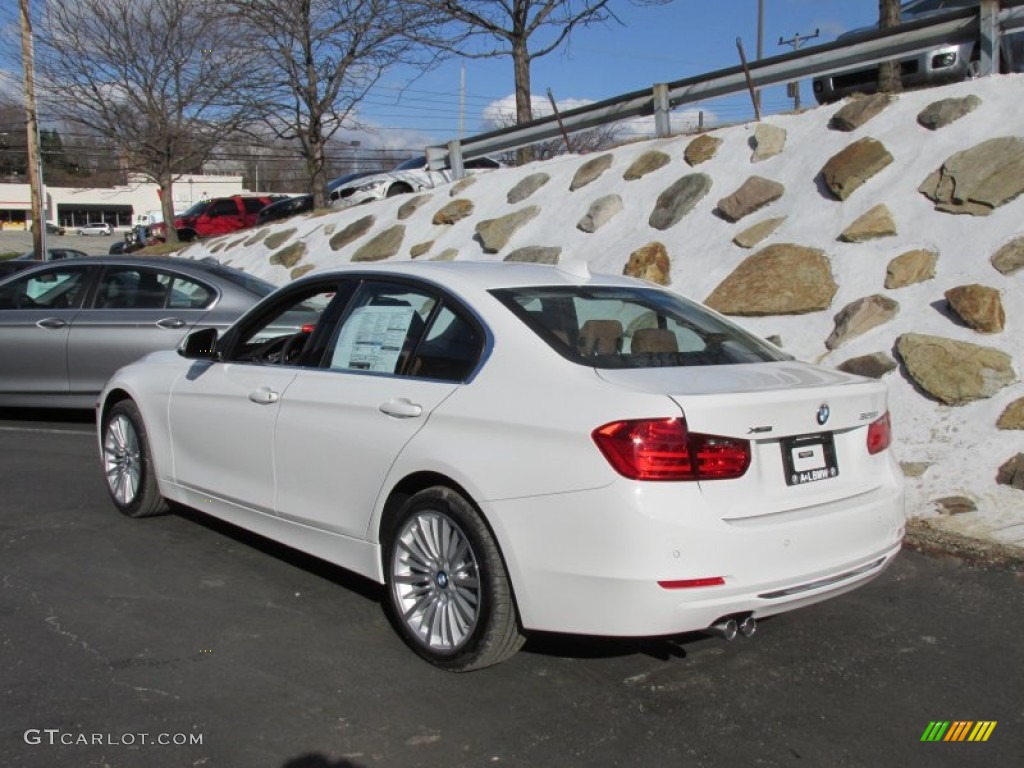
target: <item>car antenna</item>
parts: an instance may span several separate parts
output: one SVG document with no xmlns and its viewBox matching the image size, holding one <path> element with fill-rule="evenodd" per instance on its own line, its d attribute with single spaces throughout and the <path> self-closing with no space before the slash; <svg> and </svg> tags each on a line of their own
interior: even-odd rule
<svg viewBox="0 0 1024 768">
<path fill-rule="evenodd" d="M 592 276 L 587 262 L 582 259 L 571 259 L 565 262 L 559 263 L 556 267 L 557 270 L 573 277 L 586 280 Z"/>
</svg>

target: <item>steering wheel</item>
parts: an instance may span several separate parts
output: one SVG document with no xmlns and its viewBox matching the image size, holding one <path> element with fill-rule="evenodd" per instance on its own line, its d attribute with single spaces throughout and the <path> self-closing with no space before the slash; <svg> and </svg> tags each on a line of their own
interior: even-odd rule
<svg viewBox="0 0 1024 768">
<path fill-rule="evenodd" d="M 260 344 L 245 356 L 249 360 L 255 362 L 274 363 L 278 361 L 281 349 L 287 342 L 290 336 L 279 336 L 270 339 Z"/>
<path fill-rule="evenodd" d="M 286 364 L 297 361 L 300 359 L 306 343 L 310 336 L 309 332 L 301 331 L 289 337 L 284 343 L 280 355 L 279 363 Z"/>
<path fill-rule="evenodd" d="M 298 357 L 306 341 L 309 337 L 309 333 L 299 332 L 285 336 L 278 336 L 268 340 L 257 347 L 247 356 L 249 360 L 271 364 L 285 364 Z"/>
</svg>

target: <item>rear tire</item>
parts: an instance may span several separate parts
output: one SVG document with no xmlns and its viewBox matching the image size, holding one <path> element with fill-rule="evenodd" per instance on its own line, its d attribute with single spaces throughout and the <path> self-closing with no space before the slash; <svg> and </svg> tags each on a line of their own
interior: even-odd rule
<svg viewBox="0 0 1024 768">
<path fill-rule="evenodd" d="M 135 519 L 167 513 L 168 509 L 167 503 L 160 494 L 151 457 L 146 430 L 138 408 L 132 400 L 122 400 L 110 408 L 103 421 L 102 438 L 102 457 L 107 489 L 114 504 L 122 514 Z"/>
<path fill-rule="evenodd" d="M 386 533 L 384 555 L 388 613 L 397 631 L 414 652 L 438 667 L 449 671 L 470 671 L 500 663 L 515 654 L 525 640 L 519 626 L 514 598 L 504 563 L 493 537 L 477 510 L 458 493 L 441 485 L 415 493 L 406 503 Z"/>
</svg>

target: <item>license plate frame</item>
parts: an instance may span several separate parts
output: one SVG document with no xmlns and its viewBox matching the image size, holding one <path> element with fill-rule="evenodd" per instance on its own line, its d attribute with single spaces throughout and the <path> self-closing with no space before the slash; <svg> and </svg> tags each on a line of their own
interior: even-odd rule
<svg viewBox="0 0 1024 768">
<path fill-rule="evenodd" d="M 784 438 L 780 441 L 786 484 L 790 486 L 798 486 L 838 477 L 840 472 L 836 457 L 833 434 L 828 432 Z"/>
</svg>

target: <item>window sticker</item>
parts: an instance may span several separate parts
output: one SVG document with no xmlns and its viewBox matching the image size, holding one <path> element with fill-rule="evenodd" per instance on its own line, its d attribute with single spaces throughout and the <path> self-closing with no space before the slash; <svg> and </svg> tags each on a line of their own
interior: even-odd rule
<svg viewBox="0 0 1024 768">
<path fill-rule="evenodd" d="M 413 318 L 414 310 L 411 306 L 364 306 L 354 311 L 342 329 L 333 354 L 331 368 L 394 373 Z"/>
</svg>

